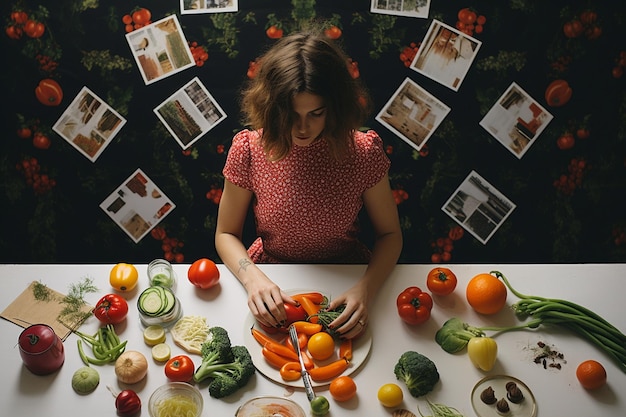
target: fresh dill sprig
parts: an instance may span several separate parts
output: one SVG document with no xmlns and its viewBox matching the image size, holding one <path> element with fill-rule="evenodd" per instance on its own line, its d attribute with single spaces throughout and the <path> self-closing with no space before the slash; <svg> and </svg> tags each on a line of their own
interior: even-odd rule
<svg viewBox="0 0 626 417">
<path fill-rule="evenodd" d="M 81 282 L 70 285 L 68 294 L 60 301 L 64 306 L 59 315 L 60 316 L 56 319 L 63 324 L 72 323 L 78 324 L 87 319 L 91 315 L 91 311 L 83 311 L 82 308 L 86 303 L 84 299 L 85 295 L 89 293 L 94 293 L 98 291 L 98 289 L 93 283 L 93 279 L 86 277 Z M 71 328 L 72 326 L 67 326 Z"/>
<path fill-rule="evenodd" d="M 39 281 L 33 282 L 33 295 L 36 301 L 51 301 L 54 297 L 53 293 L 46 285 Z"/>
</svg>

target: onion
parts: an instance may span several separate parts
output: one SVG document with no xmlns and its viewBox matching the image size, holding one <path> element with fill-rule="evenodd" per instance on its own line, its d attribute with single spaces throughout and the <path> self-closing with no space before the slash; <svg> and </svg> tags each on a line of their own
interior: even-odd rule
<svg viewBox="0 0 626 417">
<path fill-rule="evenodd" d="M 98 386 L 100 379 L 100 375 L 95 369 L 85 366 L 80 368 L 73 374 L 71 383 L 73 388 L 77 393 L 82 394 L 86 394 L 91 392 Z"/>
<path fill-rule="evenodd" d="M 140 352 L 130 350 L 132 351 L 127 351 L 121 354 L 115 363 L 115 373 L 119 381 L 128 384 L 134 384 L 142 380 L 146 376 L 148 368 L 148 363 L 146 357 Z"/>
</svg>

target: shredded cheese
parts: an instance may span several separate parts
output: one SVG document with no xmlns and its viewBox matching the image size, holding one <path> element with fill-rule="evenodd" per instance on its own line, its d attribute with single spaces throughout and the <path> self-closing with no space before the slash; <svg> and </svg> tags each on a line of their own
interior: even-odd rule
<svg viewBox="0 0 626 417">
<path fill-rule="evenodd" d="M 178 345 L 189 353 L 201 354 L 201 345 L 208 339 L 209 331 L 209 325 L 208 325 L 205 317 L 197 316 L 184 316 L 180 319 L 179 319 L 171 330 L 172 340 Z"/>
<path fill-rule="evenodd" d="M 199 415 L 198 410 L 198 406 L 192 399 L 182 395 L 176 395 L 162 400 L 156 404 L 157 414 L 158 417 L 195 417 Z"/>
</svg>

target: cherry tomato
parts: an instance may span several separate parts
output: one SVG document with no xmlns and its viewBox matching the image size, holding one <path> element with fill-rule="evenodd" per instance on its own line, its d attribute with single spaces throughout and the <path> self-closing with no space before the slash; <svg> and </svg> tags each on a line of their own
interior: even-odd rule
<svg viewBox="0 0 626 417">
<path fill-rule="evenodd" d="M 282 38 L 283 34 L 283 30 L 274 25 L 271 25 L 266 31 L 266 35 L 271 39 L 277 39 Z"/>
<path fill-rule="evenodd" d="M 557 147 L 562 150 L 564 150 L 571 149 L 575 144 L 575 139 L 573 134 L 568 132 L 563 134 L 557 139 Z"/>
<path fill-rule="evenodd" d="M 128 311 L 128 305 L 126 300 L 122 297 L 116 294 L 107 294 L 98 301 L 94 309 L 94 315 L 98 320 L 104 324 L 116 324 L 121 322 L 126 318 Z"/>
<path fill-rule="evenodd" d="M 134 23 L 140 25 L 144 25 L 149 24 L 151 17 L 151 13 L 148 9 L 144 8 L 140 8 L 131 14 L 132 20 Z"/>
<path fill-rule="evenodd" d="M 457 284 L 457 276 L 448 268 L 439 267 L 431 270 L 427 276 L 427 287 L 433 294 L 442 295 L 447 295 L 453 292 Z"/>
<path fill-rule="evenodd" d="M 49 148 L 51 144 L 51 142 L 47 135 L 44 134 L 40 132 L 36 132 L 33 137 L 33 146 L 39 149 L 43 149 L 44 150 Z"/>
<path fill-rule="evenodd" d="M 192 263 L 188 271 L 188 280 L 195 286 L 202 289 L 208 289 L 218 284 L 220 276 L 219 270 L 216 265 L 212 260 L 205 258 L 201 258 Z"/>
<path fill-rule="evenodd" d="M 164 369 L 165 375 L 170 381 L 177 382 L 190 382 L 195 372 L 195 366 L 192 359 L 186 355 L 179 355 L 171 358 L 166 362 Z"/>
<path fill-rule="evenodd" d="M 17 130 L 17 136 L 23 139 L 27 139 L 31 137 L 32 135 L 32 131 L 30 128 L 26 127 L 22 127 Z"/>
<path fill-rule="evenodd" d="M 338 27 L 334 25 L 324 31 L 325 35 L 326 36 L 330 39 L 338 39 L 342 34 L 342 30 Z"/>
</svg>

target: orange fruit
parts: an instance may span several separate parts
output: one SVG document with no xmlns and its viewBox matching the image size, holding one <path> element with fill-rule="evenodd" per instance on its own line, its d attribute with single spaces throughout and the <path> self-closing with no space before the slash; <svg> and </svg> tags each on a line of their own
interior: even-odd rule
<svg viewBox="0 0 626 417">
<path fill-rule="evenodd" d="M 357 386 L 353 379 L 349 376 L 340 376 L 331 381 L 329 388 L 329 391 L 331 395 L 335 400 L 340 402 L 347 401 L 354 397 L 357 391 Z"/>
<path fill-rule="evenodd" d="M 466 289 L 466 298 L 471 307 L 478 313 L 489 315 L 499 312 L 505 306 L 507 295 L 507 289 L 504 283 L 495 276 L 487 273 L 483 273 L 475 276 L 468 283 Z"/>
<path fill-rule="evenodd" d="M 593 390 L 601 387 L 605 385 L 607 380 L 607 374 L 605 369 L 602 364 L 594 360 L 586 360 L 579 364 L 576 370 L 576 376 L 581 385 L 586 389 Z"/>
<path fill-rule="evenodd" d="M 307 345 L 308 351 L 314 360 L 325 360 L 331 357 L 335 351 L 335 342 L 333 338 L 330 334 L 322 331 L 314 334 L 310 336 Z"/>
</svg>

